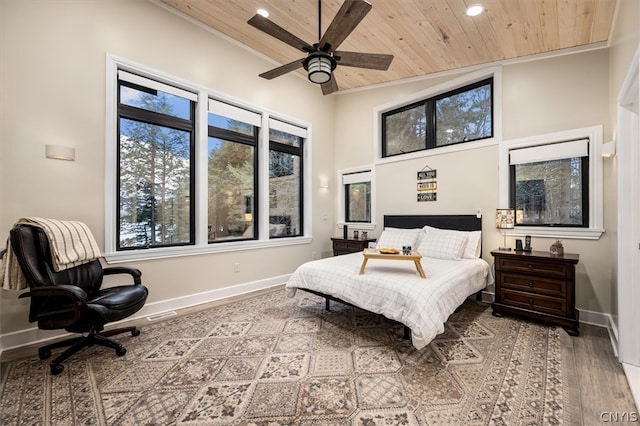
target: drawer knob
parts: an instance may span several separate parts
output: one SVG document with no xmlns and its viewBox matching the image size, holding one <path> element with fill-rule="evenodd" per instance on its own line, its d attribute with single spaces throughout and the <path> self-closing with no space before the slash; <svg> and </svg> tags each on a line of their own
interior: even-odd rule
<svg viewBox="0 0 640 426">
<path fill-rule="evenodd" d="M 528 287 L 531 287 L 529 288 L 533 287 L 533 282 L 531 281 L 528 282 Z"/>
<path fill-rule="evenodd" d="M 529 299 L 529 305 L 532 305 L 533 303 L 533 299 Z"/>
<path fill-rule="evenodd" d="M 529 270 L 532 270 L 533 269 L 533 265 L 529 264 L 528 267 Z"/>
</svg>

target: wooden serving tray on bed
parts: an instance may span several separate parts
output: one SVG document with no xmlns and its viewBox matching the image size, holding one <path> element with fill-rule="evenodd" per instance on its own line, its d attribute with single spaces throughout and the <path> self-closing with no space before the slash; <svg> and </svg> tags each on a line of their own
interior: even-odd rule
<svg viewBox="0 0 640 426">
<path fill-rule="evenodd" d="M 364 249 L 363 254 L 364 259 L 361 266 L 359 274 L 361 275 L 365 273 L 365 268 L 369 259 L 379 259 L 398 260 L 413 261 L 419 274 L 421 278 L 426 278 L 426 275 L 424 271 L 420 262 L 422 256 L 416 251 L 412 251 L 410 255 L 401 254 L 400 252 L 396 253 L 382 253 L 378 250 Z"/>
</svg>

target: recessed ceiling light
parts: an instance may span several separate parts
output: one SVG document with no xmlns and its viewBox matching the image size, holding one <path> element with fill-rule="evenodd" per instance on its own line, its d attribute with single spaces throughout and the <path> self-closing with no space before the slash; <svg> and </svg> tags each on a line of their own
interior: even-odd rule
<svg viewBox="0 0 640 426">
<path fill-rule="evenodd" d="M 269 16 L 269 12 L 264 9 L 258 9 L 256 13 L 266 18 Z"/>
<path fill-rule="evenodd" d="M 466 10 L 466 14 L 469 16 L 476 16 L 484 12 L 484 8 L 481 4 L 476 4 L 471 6 Z"/>
</svg>

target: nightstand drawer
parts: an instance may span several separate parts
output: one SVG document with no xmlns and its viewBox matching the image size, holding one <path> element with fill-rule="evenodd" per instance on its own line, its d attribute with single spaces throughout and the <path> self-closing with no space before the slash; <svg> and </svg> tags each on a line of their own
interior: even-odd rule
<svg viewBox="0 0 640 426">
<path fill-rule="evenodd" d="M 496 268 L 502 271 L 524 272 L 528 274 L 542 274 L 550 276 L 564 277 L 568 277 L 573 267 L 565 263 L 557 262 L 542 262 L 538 260 L 532 259 L 498 258 L 496 264 Z"/>
<path fill-rule="evenodd" d="M 368 239 L 362 240 L 335 238 L 331 238 L 334 256 L 347 254 L 357 252 L 361 252 L 368 247 L 369 243 L 377 241 L 374 239 Z"/>
<path fill-rule="evenodd" d="M 533 275 L 526 275 L 504 272 L 500 272 L 501 278 L 501 284 L 503 288 L 512 289 L 527 292 L 546 295 L 555 297 L 566 298 L 566 289 L 567 285 L 566 281 L 540 277 Z"/>
<path fill-rule="evenodd" d="M 523 308 L 560 316 L 567 316 L 566 300 L 558 298 L 551 297 L 524 292 L 506 289 L 502 289 L 500 295 L 502 303 L 507 304 L 511 306 Z"/>
<path fill-rule="evenodd" d="M 363 244 L 358 241 L 334 241 L 333 246 L 334 250 L 343 251 L 351 251 L 349 252 L 359 251 L 363 250 L 362 245 Z"/>
<path fill-rule="evenodd" d="M 570 335 L 577 336 L 579 324 L 578 312 L 575 308 L 575 266 L 579 260 L 579 255 L 569 253 L 559 256 L 540 251 L 526 252 L 494 250 L 491 253 L 495 260 L 495 299 L 493 303 L 493 314 L 498 317 L 505 314 L 518 315 L 537 320 L 543 320 L 562 325 Z"/>
</svg>

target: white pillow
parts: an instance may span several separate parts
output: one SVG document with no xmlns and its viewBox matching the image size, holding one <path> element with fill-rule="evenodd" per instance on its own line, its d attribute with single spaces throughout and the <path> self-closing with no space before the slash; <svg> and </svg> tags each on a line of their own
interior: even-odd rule
<svg viewBox="0 0 640 426">
<path fill-rule="evenodd" d="M 385 228 L 377 242 L 377 246 L 380 248 L 394 248 L 400 250 L 406 246 L 411 246 L 415 251 L 417 238 L 422 231 L 420 228 L 412 229 L 390 228 Z"/>
<path fill-rule="evenodd" d="M 467 241 L 464 248 L 463 253 L 461 257 L 467 259 L 475 259 L 480 257 L 481 251 L 481 231 L 467 231 L 447 230 L 431 227 L 426 224 L 423 228 L 424 231 L 433 230 L 445 231 L 454 233 L 457 232 L 467 235 Z M 418 242 L 418 246 L 420 245 Z"/>
<path fill-rule="evenodd" d="M 468 237 L 466 232 L 451 230 L 442 230 L 437 228 L 425 227 L 423 229 L 424 235 L 421 243 L 418 247 L 418 251 L 422 256 L 442 259 L 455 260 L 461 260 L 467 243 Z"/>
<path fill-rule="evenodd" d="M 467 233 L 468 237 L 466 245 L 463 254 L 463 258 L 475 259 L 480 257 L 481 251 L 481 231 L 469 231 Z"/>
</svg>

